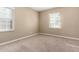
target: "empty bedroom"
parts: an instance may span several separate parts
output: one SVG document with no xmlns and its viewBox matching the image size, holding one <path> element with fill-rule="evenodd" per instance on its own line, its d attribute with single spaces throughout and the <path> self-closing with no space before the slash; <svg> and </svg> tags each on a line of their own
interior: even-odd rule
<svg viewBox="0 0 79 59">
<path fill-rule="evenodd" d="M 79 7 L 0 7 L 0 52 L 79 52 Z"/>
</svg>

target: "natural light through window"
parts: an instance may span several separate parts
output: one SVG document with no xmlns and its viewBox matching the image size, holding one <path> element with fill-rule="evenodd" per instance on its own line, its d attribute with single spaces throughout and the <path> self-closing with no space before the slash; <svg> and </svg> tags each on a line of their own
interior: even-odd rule
<svg viewBox="0 0 79 59">
<path fill-rule="evenodd" d="M 6 31 L 10 31 L 13 30 L 13 8 L 4 7 L 0 7 L 0 32 Z"/>
<path fill-rule="evenodd" d="M 49 28 L 61 28 L 61 17 L 59 12 L 54 13 L 50 14 L 49 15 Z"/>
</svg>

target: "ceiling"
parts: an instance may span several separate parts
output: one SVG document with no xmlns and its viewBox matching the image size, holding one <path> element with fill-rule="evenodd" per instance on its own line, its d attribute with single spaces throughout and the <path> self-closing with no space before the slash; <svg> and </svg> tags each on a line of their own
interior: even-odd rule
<svg viewBox="0 0 79 59">
<path fill-rule="evenodd" d="M 33 10 L 41 12 L 39 11 L 42 11 L 47 10 L 52 8 L 54 7 L 31 7 Z"/>
</svg>

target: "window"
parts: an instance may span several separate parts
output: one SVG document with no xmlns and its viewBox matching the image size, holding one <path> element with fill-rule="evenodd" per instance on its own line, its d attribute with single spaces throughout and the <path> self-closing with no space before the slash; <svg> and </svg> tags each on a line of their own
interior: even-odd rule
<svg viewBox="0 0 79 59">
<path fill-rule="evenodd" d="M 49 22 L 49 28 L 61 28 L 61 24 L 60 17 L 60 13 L 58 12 L 56 13 L 49 14 L 50 21 Z"/>
<path fill-rule="evenodd" d="M 13 29 L 13 8 L 4 7 L 0 7 L 0 32 L 8 31 L 12 31 Z"/>
</svg>

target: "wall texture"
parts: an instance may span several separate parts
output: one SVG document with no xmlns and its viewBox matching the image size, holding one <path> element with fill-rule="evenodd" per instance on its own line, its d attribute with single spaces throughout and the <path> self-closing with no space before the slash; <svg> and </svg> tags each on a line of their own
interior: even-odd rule
<svg viewBox="0 0 79 59">
<path fill-rule="evenodd" d="M 78 37 L 79 39 L 79 8 L 75 7 L 66 7 L 64 8 L 57 8 L 51 9 L 46 11 L 40 12 L 40 32 L 43 33 L 49 33 L 53 34 L 66 36 L 73 37 Z M 60 29 L 51 29 L 47 26 L 49 26 L 49 18 L 48 14 L 53 13 L 55 12 L 60 12 L 61 16 L 61 18 L 62 28 Z"/>
<path fill-rule="evenodd" d="M 31 35 L 30 34 L 38 32 L 38 25 L 39 27 L 38 21 L 39 23 L 38 17 L 38 13 L 30 8 L 17 7 L 16 9 L 15 7 L 15 30 L 10 32 L 0 32 L 0 42 L 3 42 L 11 40 L 22 37 L 27 35 Z"/>
</svg>

